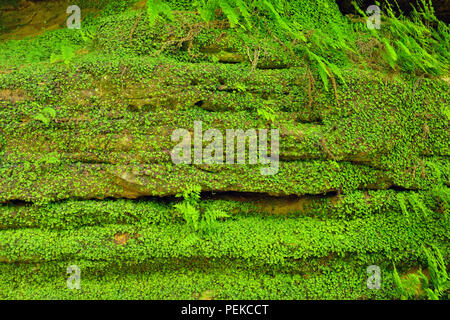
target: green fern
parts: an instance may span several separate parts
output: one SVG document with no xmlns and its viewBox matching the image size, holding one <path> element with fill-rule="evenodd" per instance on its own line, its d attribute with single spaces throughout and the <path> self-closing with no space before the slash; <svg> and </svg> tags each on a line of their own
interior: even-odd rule
<svg viewBox="0 0 450 320">
<path fill-rule="evenodd" d="M 162 0 L 148 0 L 147 3 L 147 15 L 149 22 L 150 26 L 151 26 L 155 25 L 158 19 L 158 18 L 163 17 L 167 18 L 168 20 L 173 21 L 174 20 L 174 16 L 171 8 L 167 3 Z"/>
<path fill-rule="evenodd" d="M 182 194 L 178 194 L 177 197 L 183 197 L 183 201 L 174 205 L 174 208 L 180 213 L 186 224 L 191 230 L 205 235 L 214 232 L 218 227 L 218 220 L 227 218 L 230 216 L 222 210 L 212 208 L 205 211 L 203 215 L 201 215 L 199 206 L 201 187 L 197 185 L 189 186 L 184 190 Z"/>
<path fill-rule="evenodd" d="M 429 280 L 420 269 L 415 273 L 408 274 L 401 279 L 395 266 L 393 268 L 393 279 L 398 296 L 403 300 L 418 298 L 427 298 L 431 300 L 439 300 L 450 288 L 449 278 L 446 270 L 446 266 L 442 255 L 438 248 L 433 248 L 433 251 L 423 247 L 423 251 L 427 258 L 428 268 L 430 276 Z"/>
<path fill-rule="evenodd" d="M 415 273 L 411 273 L 407 275 L 402 279 L 399 275 L 394 264 L 393 277 L 395 286 L 397 293 L 401 300 L 406 300 L 415 298 L 420 296 L 420 291 L 422 287 L 428 283 L 428 279 L 422 272 L 420 269 Z"/>
<path fill-rule="evenodd" d="M 430 275 L 430 280 L 431 288 L 426 288 L 425 291 L 430 299 L 435 300 L 439 300 L 444 293 L 450 289 L 450 282 L 443 257 L 441 253 L 438 249 L 434 247 L 432 251 L 424 247 L 423 250 L 426 256 Z"/>
<path fill-rule="evenodd" d="M 218 221 L 220 219 L 225 219 L 231 217 L 223 211 L 222 210 L 214 209 L 210 209 L 205 212 L 201 221 L 200 228 L 201 233 L 206 234 L 210 234 L 217 230 L 219 226 Z"/>
<path fill-rule="evenodd" d="M 69 65 L 74 57 L 75 57 L 75 49 L 68 45 L 64 45 L 63 43 L 60 48 L 60 54 L 58 54 L 52 53 L 50 57 L 50 63 L 64 62 L 67 65 Z"/>
<path fill-rule="evenodd" d="M 49 107 L 46 107 L 39 113 L 35 115 L 34 115 L 33 119 L 42 122 L 45 126 L 49 126 L 50 123 L 52 119 L 56 117 L 56 112 L 53 108 Z"/>
<path fill-rule="evenodd" d="M 383 57 L 392 69 L 398 68 L 407 72 L 418 72 L 423 74 L 440 75 L 447 73 L 448 71 L 450 56 L 450 28 L 444 23 L 440 21 L 435 17 L 433 8 L 430 0 L 420 0 L 418 8 L 413 6 L 413 10 L 410 20 L 401 14 L 397 16 L 390 3 L 386 1 L 385 12 L 385 18 L 386 31 L 373 29 L 371 33 L 384 47 Z M 354 3 L 356 8 L 360 14 L 367 18 L 364 12 Z M 432 27 L 432 25 L 437 25 L 437 27 Z"/>
<path fill-rule="evenodd" d="M 191 228 L 195 231 L 199 231 L 199 220 L 200 214 L 198 209 L 193 206 L 193 205 L 186 201 L 179 203 L 174 205 L 174 206 L 179 212 L 182 216 L 185 221 L 187 226 Z"/>
<path fill-rule="evenodd" d="M 264 120 L 272 122 L 272 123 L 275 122 L 276 118 L 276 114 L 274 110 L 268 106 L 267 105 L 263 105 L 262 107 L 257 109 L 257 114 L 263 118 Z"/>
</svg>

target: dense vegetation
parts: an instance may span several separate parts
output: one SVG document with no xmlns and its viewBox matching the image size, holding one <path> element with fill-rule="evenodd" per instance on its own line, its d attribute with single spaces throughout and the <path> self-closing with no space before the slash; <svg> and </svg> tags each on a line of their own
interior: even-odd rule
<svg viewBox="0 0 450 320">
<path fill-rule="evenodd" d="M 435 18 L 430 1 L 420 0 L 408 16 L 385 4 L 380 29 L 367 29 L 364 8 L 355 7 L 361 16 L 343 16 L 334 1 L 233 0 L 173 1 L 76 0 L 84 15 L 81 30 L 61 28 L 22 39 L 13 39 L 15 29 L 0 25 L 6 40 L 0 43 L 0 298 L 55 299 L 448 299 L 450 165 L 449 124 L 449 26 Z M 202 121 L 204 130 L 215 127 L 222 132 L 229 128 L 276 128 L 280 130 L 280 169 L 276 175 L 262 176 L 259 165 L 173 164 L 170 157 L 172 131 L 180 127 L 192 130 L 194 121 Z M 74 264 L 81 269 L 81 290 L 67 289 L 67 267 Z M 367 288 L 367 267 L 374 264 L 381 268 L 381 290 Z M 10 1 L 2 8 L 19 6 L 18 1 Z"/>
</svg>

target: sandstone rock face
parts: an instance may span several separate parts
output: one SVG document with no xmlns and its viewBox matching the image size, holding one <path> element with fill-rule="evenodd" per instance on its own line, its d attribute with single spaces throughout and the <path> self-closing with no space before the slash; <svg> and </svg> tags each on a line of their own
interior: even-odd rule
<svg viewBox="0 0 450 320">
<path fill-rule="evenodd" d="M 48 31 L 56 30 L 65 27 L 68 16 L 66 10 L 69 5 L 73 4 L 66 0 L 37 1 L 27 0 L 19 0 L 17 1 L 11 1 L 10 4 L 0 4 L 0 40 L 18 39 L 22 39 L 26 37 L 38 36 Z M 83 15 L 87 15 L 99 11 L 92 8 L 87 8 L 83 6 Z"/>
<path fill-rule="evenodd" d="M 427 161 L 432 161 L 443 170 L 447 170 L 445 161 L 439 160 L 449 156 L 449 147 L 441 138 L 447 135 L 445 120 L 439 112 L 448 101 L 445 96 L 448 85 L 423 82 L 420 88 L 415 88 L 415 95 L 424 105 L 409 123 L 410 131 L 405 131 L 401 120 L 409 116 L 409 105 L 404 103 L 405 99 L 412 99 L 407 83 L 395 81 L 381 86 L 363 74 L 347 74 L 347 87 L 340 87 L 336 93 L 317 92 L 310 104 L 306 91 L 307 81 L 302 70 L 292 71 L 261 70 L 253 73 L 252 80 L 241 80 L 244 91 L 235 88 L 233 76 L 238 76 L 241 68 L 225 65 L 217 67 L 205 66 L 197 76 L 198 64 L 163 65 L 154 60 L 141 60 L 140 66 L 146 65 L 152 71 L 137 83 L 131 79 L 116 85 L 107 79 L 120 70 L 112 70 L 97 80 L 93 74 L 79 73 L 68 79 L 66 73 L 45 74 L 66 83 L 57 87 L 43 79 L 41 83 L 55 93 L 53 98 L 48 98 L 45 103 L 54 108 L 56 115 L 48 125 L 33 118 L 33 109 L 17 113 L 19 107 L 45 98 L 12 85 L 13 89 L 5 89 L 0 96 L 5 107 L 2 120 L 3 178 L 0 184 L 1 201 L 19 201 L 58 200 L 76 198 L 136 197 L 152 195 L 164 196 L 178 194 L 189 181 L 201 185 L 204 191 L 234 191 L 289 195 L 319 194 L 341 190 L 384 189 L 394 186 L 407 189 L 425 189 L 437 182 L 438 177 Z M 251 165 L 248 161 L 241 165 L 207 164 L 180 166 L 172 162 L 171 153 L 178 142 L 171 139 L 172 133 L 179 128 L 190 131 L 190 148 L 194 153 L 194 123 L 202 122 L 202 135 L 209 129 L 216 129 L 226 138 L 226 130 L 237 129 L 271 128 L 279 131 L 279 172 L 272 177 L 259 176 L 260 166 Z M 272 123 L 254 114 L 252 110 L 264 105 L 269 98 L 283 109 Z M 406 163 L 392 161 L 398 154 L 397 148 L 413 146 L 405 159 Z M 345 182 L 352 171 L 362 173 L 367 180 Z M 226 158 L 226 145 L 222 143 L 222 160 Z M 76 88 L 79 78 L 89 79 Z M 434 91 L 434 96 L 426 96 L 431 87 Z M 200 149 L 204 149 L 210 144 L 205 140 Z M 439 179 L 448 184 L 446 174 Z M 219 74 L 226 80 L 213 79 Z M 190 79 L 194 76 L 197 80 L 193 85 Z M 216 105 L 212 111 L 209 105 Z"/>
<path fill-rule="evenodd" d="M 151 27 L 145 15 L 145 0 L 130 5 L 130 10 L 121 10 L 125 2 L 113 2 L 106 12 L 93 8 L 100 15 L 87 24 L 82 34 L 61 29 L 25 40 L 0 42 L 0 299 L 399 299 L 393 280 L 393 263 L 402 275 L 426 264 L 425 246 L 441 252 L 446 262 L 450 254 L 449 241 L 450 130 L 448 111 L 450 93 L 448 79 L 391 67 L 383 58 L 383 44 L 357 32 L 358 44 L 348 64 L 343 63 L 340 50 L 320 52 L 323 56 L 333 60 L 339 72 L 324 78 L 307 53 L 319 21 L 342 16 L 333 1 L 295 1 L 305 21 L 320 16 L 305 32 L 307 42 L 289 41 L 277 32 L 246 32 L 234 27 L 222 16 L 206 24 L 193 10 L 183 9 L 184 1 L 169 1 L 178 6 L 173 19 L 161 19 Z M 56 24 L 62 17 L 52 15 L 58 2 L 19 1 L 24 20 L 35 7 L 50 11 L 37 14 Z M 13 27 L 16 15 L 6 18 L 8 29 L 3 39 L 21 38 L 24 32 L 33 36 L 45 31 L 39 23 L 27 23 L 29 30 Z M 229 145 L 238 150 L 238 141 L 227 144 L 229 130 L 242 130 L 247 136 L 242 159 L 232 153 L 233 164 L 226 163 Z M 380 266 L 383 282 L 380 291 L 367 288 L 367 266 Z M 81 269 L 81 290 L 67 288 L 68 266 Z M 189 151 L 188 163 L 176 163 L 173 156 L 177 147 Z M 63 37 L 73 48 L 57 42 Z M 267 132 L 267 143 L 259 137 L 262 132 Z M 219 163 L 210 162 L 212 151 Z"/>
</svg>

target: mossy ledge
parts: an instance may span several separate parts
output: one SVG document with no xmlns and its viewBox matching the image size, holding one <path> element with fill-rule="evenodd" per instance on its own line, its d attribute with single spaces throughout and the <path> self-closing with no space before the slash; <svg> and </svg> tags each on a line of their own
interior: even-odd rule
<svg viewBox="0 0 450 320">
<path fill-rule="evenodd" d="M 305 33 L 307 43 L 287 37 L 267 14 L 259 16 L 251 33 L 231 25 L 222 12 L 207 24 L 188 1 L 168 0 L 174 11 L 172 20 L 159 17 L 157 23 L 148 22 L 146 1 L 72 0 L 83 9 L 83 30 L 64 29 L 66 13 L 58 11 L 67 1 L 12 1 L 0 6 L 0 39 L 13 39 L 0 42 L 0 299 L 400 299 L 393 275 L 394 264 L 402 276 L 428 267 L 423 248 L 434 247 L 449 261 L 450 138 L 448 77 L 409 70 L 410 65 L 390 66 L 379 49 L 386 48 L 359 24 L 341 14 L 335 1 L 290 1 L 288 11 Z M 261 165 L 173 164 L 170 153 L 177 143 L 171 140 L 172 131 L 181 128 L 193 133 L 194 122 L 200 120 L 204 131 L 215 127 L 224 135 L 227 129 L 278 129 L 280 134 L 280 161 L 277 175 L 262 176 Z M 331 35 L 337 29 L 357 45 L 350 53 L 326 45 L 315 52 L 338 68 L 339 74 L 314 68 L 304 48 L 313 48 L 315 34 L 320 35 L 323 23 Z M 202 218 L 212 211 L 223 214 L 208 231 L 194 229 L 177 206 L 187 201 L 178 197 L 195 186 L 202 191 L 193 205 Z M 367 288 L 367 266 L 379 265 L 382 279 L 380 291 Z M 81 291 L 67 288 L 67 266 L 76 265 L 81 269 Z M 13 24 L 35 16 L 49 19 L 31 26 Z M 433 51 L 432 56 L 444 62 L 447 55 Z"/>
</svg>

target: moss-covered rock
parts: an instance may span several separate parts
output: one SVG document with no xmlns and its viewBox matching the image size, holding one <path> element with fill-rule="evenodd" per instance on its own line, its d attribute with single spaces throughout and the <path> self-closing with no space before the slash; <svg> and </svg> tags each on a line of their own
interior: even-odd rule
<svg viewBox="0 0 450 320">
<path fill-rule="evenodd" d="M 251 31 L 231 26 L 223 11 L 217 9 L 211 22 L 205 22 L 189 1 L 168 1 L 175 10 L 172 20 L 162 18 L 150 25 L 144 1 L 100 1 L 80 0 L 73 3 L 89 9 L 83 19 L 83 31 L 58 29 L 29 39 L 0 43 L 0 288 L 0 299 L 63 299 L 386 299 L 399 298 L 392 274 L 394 263 L 401 273 L 427 264 L 423 246 L 437 247 L 447 260 L 449 253 L 449 81 L 444 78 L 401 72 L 402 68 L 390 67 L 376 49 L 381 45 L 340 13 L 334 1 L 292 1 L 286 4 L 284 14 L 296 21 L 306 40 L 283 29 L 267 9 L 259 10 Z M 244 164 L 174 164 L 170 153 L 179 142 L 170 138 L 176 129 L 186 129 L 193 137 L 195 121 L 201 121 L 203 131 L 215 128 L 225 137 L 227 129 L 278 129 L 280 138 L 276 175 L 261 175 L 264 164 L 249 164 L 248 154 Z M 381 290 L 368 290 L 366 267 L 378 264 L 383 278 Z M 82 269 L 81 290 L 66 289 L 67 266 L 76 265 Z M 187 201 L 200 221 L 209 221 L 208 228 L 192 227 L 183 206 Z M 344 34 L 358 45 L 345 51 L 338 33 Z M 329 31 L 334 45 L 316 40 Z M 198 199 L 189 193 L 199 187 Z M 184 193 L 185 201 L 174 198 Z"/>
</svg>

